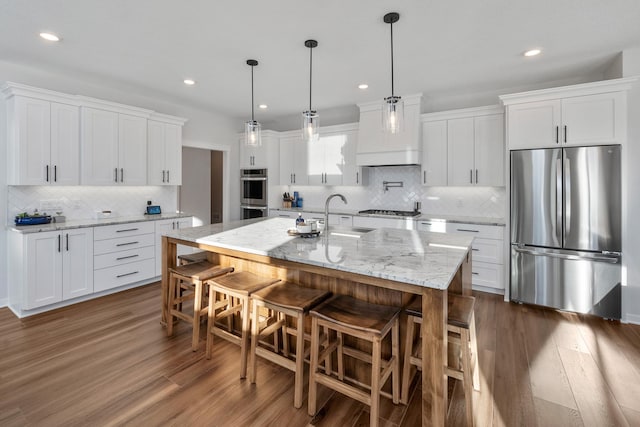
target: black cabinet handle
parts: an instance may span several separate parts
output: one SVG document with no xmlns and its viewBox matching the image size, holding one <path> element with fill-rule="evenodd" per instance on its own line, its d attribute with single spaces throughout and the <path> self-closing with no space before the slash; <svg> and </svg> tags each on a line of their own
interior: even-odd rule
<svg viewBox="0 0 640 427">
<path fill-rule="evenodd" d="M 123 169 L 122 167 L 120 170 L 120 182 L 124 182 L 124 178 Z"/>
<path fill-rule="evenodd" d="M 66 237 L 66 251 L 69 251 L 69 235 L 67 232 Z"/>
<path fill-rule="evenodd" d="M 171 171 L 167 170 L 167 183 L 170 183 L 170 172 Z"/>
<path fill-rule="evenodd" d="M 476 169 L 476 174 L 475 179 L 477 185 L 478 182 L 478 169 Z"/>
<path fill-rule="evenodd" d="M 426 171 L 423 171 L 423 184 L 426 184 Z"/>
<path fill-rule="evenodd" d="M 163 170 L 162 173 L 162 182 L 165 183 L 165 170 Z"/>
<path fill-rule="evenodd" d="M 556 126 L 556 144 L 560 143 L 559 142 L 559 126 Z"/>
<path fill-rule="evenodd" d="M 568 142 L 567 141 L 567 127 L 565 124 L 564 129 L 564 143 Z"/>
<path fill-rule="evenodd" d="M 118 247 L 132 245 L 140 243 L 137 241 L 133 241 L 135 242 L 130 242 L 118 244 L 115 245 Z"/>
<path fill-rule="evenodd" d="M 46 165 L 46 182 L 49 182 L 49 165 Z"/>
<path fill-rule="evenodd" d="M 137 254 L 135 255 L 125 256 L 116 258 L 117 261 L 126 259 L 134 258 L 140 256 Z"/>
<path fill-rule="evenodd" d="M 126 229 L 116 230 L 117 233 L 122 232 L 127 232 L 140 230 L 137 228 L 128 228 L 130 229 Z"/>
<path fill-rule="evenodd" d="M 116 278 L 119 278 L 132 275 L 140 273 L 138 272 L 140 271 L 136 271 L 132 272 L 119 275 L 116 276 Z"/>
<path fill-rule="evenodd" d="M 473 171 L 474 170 L 470 169 L 470 183 L 473 183 Z"/>
<path fill-rule="evenodd" d="M 473 275 L 478 275 L 480 274 L 476 272 L 472 272 Z"/>
<path fill-rule="evenodd" d="M 61 235 L 59 235 L 57 236 L 58 242 L 58 252 L 61 252 Z"/>
<path fill-rule="evenodd" d="M 57 182 L 57 165 L 54 165 L 54 182 Z"/>
<path fill-rule="evenodd" d="M 466 232 L 473 232 L 478 233 L 479 231 L 480 230 L 467 229 L 463 229 L 457 228 L 457 231 Z"/>
<path fill-rule="evenodd" d="M 356 184 L 359 184 L 359 172 L 356 172 Z"/>
<path fill-rule="evenodd" d="M 118 175 L 117 168 L 115 168 L 114 171 L 114 180 L 117 184 L 118 180 Z"/>
</svg>

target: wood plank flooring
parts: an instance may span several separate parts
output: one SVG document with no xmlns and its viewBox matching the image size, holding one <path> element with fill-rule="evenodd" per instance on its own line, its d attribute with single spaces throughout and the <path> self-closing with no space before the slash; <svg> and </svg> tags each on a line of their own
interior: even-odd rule
<svg viewBox="0 0 640 427">
<path fill-rule="evenodd" d="M 167 338 L 159 322 L 160 287 L 157 283 L 22 320 L 17 319 L 7 308 L 0 309 L 0 426 L 109 426 L 113 425 L 282 426 L 360 426 L 369 424 L 369 410 L 361 404 L 320 387 L 319 400 L 320 414 L 313 420 L 307 415 L 306 402 L 300 410 L 293 408 L 293 373 L 259 358 L 257 385 L 239 379 L 239 348 L 223 340 L 216 340 L 212 360 L 204 359 L 204 341 L 199 352 L 190 351 L 190 328 L 184 323 L 178 324 L 174 337 Z M 640 426 L 640 326 L 626 325 L 591 317 L 508 303 L 493 295 L 477 293 L 476 316 L 478 335 L 481 392 L 474 393 L 474 414 L 477 426 Z M 414 380 L 414 390 L 408 406 L 394 405 L 386 398 L 381 401 L 381 426 L 417 426 L 420 421 L 420 383 Z M 464 426 L 464 399 L 462 387 L 451 379 L 449 387 L 450 401 L 448 425 Z"/>
</svg>

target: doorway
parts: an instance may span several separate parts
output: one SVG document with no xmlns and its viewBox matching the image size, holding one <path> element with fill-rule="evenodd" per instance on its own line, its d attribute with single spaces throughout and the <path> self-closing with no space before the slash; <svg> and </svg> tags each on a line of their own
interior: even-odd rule
<svg viewBox="0 0 640 427">
<path fill-rule="evenodd" d="M 210 210 L 211 213 L 210 220 L 211 224 L 223 222 L 223 194 L 222 190 L 223 186 L 223 152 L 221 151 L 211 150 L 210 163 L 210 176 L 211 180 L 210 191 L 210 201 L 211 199 Z"/>
<path fill-rule="evenodd" d="M 216 150 L 183 146 L 182 155 L 182 184 L 179 189 L 180 210 L 193 215 L 193 225 L 198 226 L 223 221 L 224 204 L 223 193 L 223 175 L 224 152 Z"/>
</svg>

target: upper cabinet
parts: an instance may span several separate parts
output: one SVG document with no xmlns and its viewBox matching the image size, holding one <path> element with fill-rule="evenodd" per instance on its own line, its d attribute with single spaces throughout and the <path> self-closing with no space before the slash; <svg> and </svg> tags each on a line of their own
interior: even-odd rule
<svg viewBox="0 0 640 427">
<path fill-rule="evenodd" d="M 185 119 L 159 114 L 149 110 L 77 95 L 71 95 L 14 83 L 8 82 L 1 88 L 7 100 L 7 164 L 9 185 L 133 185 L 179 185 L 181 180 L 181 141 L 182 129 Z M 149 117 L 151 138 L 147 141 Z"/>
<path fill-rule="evenodd" d="M 147 185 L 147 118 L 89 107 L 81 107 L 82 173 L 82 185 Z"/>
<path fill-rule="evenodd" d="M 262 132 L 262 145 L 258 147 L 246 146 L 244 135 L 239 136 L 240 169 L 268 169 L 270 174 L 277 173 L 278 163 L 278 137 L 277 132 L 266 130 Z"/>
<path fill-rule="evenodd" d="M 182 169 L 182 127 L 187 119 L 162 115 L 154 113 L 147 123 L 147 154 L 148 158 L 147 169 L 147 183 L 150 185 L 181 185 Z"/>
<path fill-rule="evenodd" d="M 545 148 L 566 145 L 579 146 L 586 145 L 621 144 L 626 138 L 626 91 L 630 86 L 633 79 L 617 79 L 593 83 L 500 96 L 507 109 L 507 128 L 509 149 Z"/>
<path fill-rule="evenodd" d="M 308 176 L 308 161 L 307 144 L 303 141 L 299 131 L 286 132 L 286 135 L 281 137 L 279 147 L 280 173 L 280 185 L 308 185 L 309 181 Z"/>
<path fill-rule="evenodd" d="M 421 143 L 420 138 L 421 128 L 420 123 L 421 95 L 402 96 L 404 103 L 404 129 L 396 134 L 388 134 L 382 131 L 382 102 L 359 104 L 360 112 L 359 131 L 357 143 L 357 165 L 362 166 L 419 164 L 421 160 Z"/>
<path fill-rule="evenodd" d="M 8 160 L 7 164 L 9 185 L 79 185 L 80 170 L 79 165 L 80 150 L 79 139 L 79 106 L 73 100 L 63 96 L 44 96 L 40 99 L 33 96 L 40 94 L 23 85 L 8 84 L 4 89 L 7 99 Z"/>
<path fill-rule="evenodd" d="M 422 170 L 422 184 L 432 186 L 467 186 L 471 185 L 494 186 L 504 186 L 504 114 L 501 106 L 490 106 L 426 114 L 422 116 L 423 137 Z"/>
<path fill-rule="evenodd" d="M 320 129 L 319 140 L 307 143 L 309 185 L 362 185 L 362 168 L 357 166 L 355 157 L 357 136 L 357 125 L 353 124 L 324 127 Z"/>
</svg>

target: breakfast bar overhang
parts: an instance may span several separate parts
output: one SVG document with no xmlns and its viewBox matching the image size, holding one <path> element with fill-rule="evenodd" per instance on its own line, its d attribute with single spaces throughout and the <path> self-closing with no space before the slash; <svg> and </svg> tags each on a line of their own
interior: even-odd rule
<svg viewBox="0 0 640 427">
<path fill-rule="evenodd" d="M 348 228 L 331 228 L 318 237 L 304 238 L 286 233 L 292 221 L 284 218 L 261 219 L 240 221 L 176 230 L 162 236 L 162 322 L 166 323 L 168 288 L 168 270 L 176 265 L 177 245 L 189 246 L 210 252 L 210 260 L 218 264 L 286 280 L 303 286 L 320 288 L 379 304 L 405 306 L 415 294 L 422 296 L 423 322 L 422 331 L 422 426 L 442 426 L 446 425 L 447 399 L 447 292 L 471 294 L 471 246 L 473 238 L 465 236 L 386 228 L 367 230 Z"/>
</svg>

